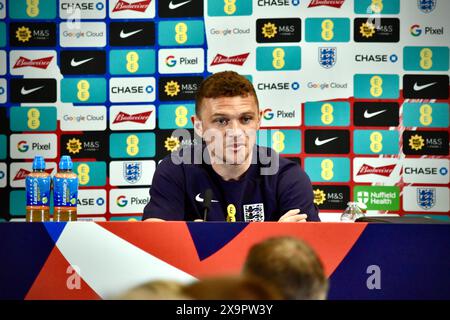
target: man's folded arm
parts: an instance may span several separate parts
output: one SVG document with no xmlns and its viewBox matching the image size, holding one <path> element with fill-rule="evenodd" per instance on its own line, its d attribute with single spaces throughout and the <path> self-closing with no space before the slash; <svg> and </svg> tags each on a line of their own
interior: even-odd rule
<svg viewBox="0 0 450 320">
<path fill-rule="evenodd" d="M 300 214 L 306 214 L 307 216 L 306 221 L 320 221 L 317 207 L 314 203 L 314 196 L 311 183 L 308 176 L 298 164 L 293 164 L 289 166 L 281 173 L 278 188 L 278 193 L 280 208 L 280 215 L 282 215 L 290 210 L 296 209 L 300 209 Z"/>
</svg>

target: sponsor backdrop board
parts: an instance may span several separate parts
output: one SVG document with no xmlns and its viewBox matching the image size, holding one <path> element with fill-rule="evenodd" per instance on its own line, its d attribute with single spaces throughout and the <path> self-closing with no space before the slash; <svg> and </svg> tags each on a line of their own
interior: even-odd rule
<svg viewBox="0 0 450 320">
<path fill-rule="evenodd" d="M 138 218 L 149 199 L 148 192 L 156 166 L 162 158 L 183 146 L 199 142 L 192 136 L 181 141 L 171 135 L 174 129 L 186 129 L 192 134 L 191 116 L 195 113 L 195 94 L 202 79 L 212 73 L 224 70 L 236 70 L 252 81 L 259 97 L 262 125 L 258 143 L 268 146 L 302 166 L 312 181 L 316 201 L 324 221 L 341 212 L 349 200 L 364 202 L 371 211 L 398 214 L 427 214 L 449 219 L 449 83 L 450 1 L 440 0 L 60 0 L 33 1 L 19 0 L 0 0 L 0 171 L 1 221 L 22 221 L 24 217 L 24 178 L 31 168 L 31 160 L 36 153 L 45 156 L 49 171 L 54 174 L 60 155 L 72 155 L 80 183 L 79 211 L 84 219 L 110 220 Z"/>
</svg>

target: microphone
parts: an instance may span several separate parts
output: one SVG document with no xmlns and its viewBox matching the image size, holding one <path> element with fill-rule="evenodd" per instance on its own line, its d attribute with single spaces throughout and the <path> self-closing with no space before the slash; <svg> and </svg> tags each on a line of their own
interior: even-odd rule
<svg viewBox="0 0 450 320">
<path fill-rule="evenodd" d="M 204 212 L 204 216 L 203 220 L 206 221 L 207 219 L 207 214 L 210 209 L 213 196 L 213 193 L 211 189 L 207 189 L 204 193 L 204 197 L 202 205 Z"/>
</svg>

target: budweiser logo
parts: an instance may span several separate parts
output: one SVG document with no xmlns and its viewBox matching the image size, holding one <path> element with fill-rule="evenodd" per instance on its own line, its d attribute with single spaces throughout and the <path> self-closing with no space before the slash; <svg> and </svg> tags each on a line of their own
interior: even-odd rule
<svg viewBox="0 0 450 320">
<path fill-rule="evenodd" d="M 121 0 L 119 0 L 114 8 L 112 12 L 115 12 L 129 10 L 141 12 L 145 12 L 148 7 L 150 4 L 151 0 L 147 0 L 131 3 Z"/>
<path fill-rule="evenodd" d="M 346 1 L 344 0 L 312 0 L 309 5 L 308 8 L 312 7 L 323 6 L 328 6 L 337 8 L 341 8 L 342 4 Z"/>
<path fill-rule="evenodd" d="M 25 57 L 20 56 L 13 67 L 13 69 L 21 68 L 26 67 L 33 67 L 41 69 L 46 69 L 52 60 L 53 56 L 32 60 L 29 59 Z"/>
<path fill-rule="evenodd" d="M 222 64 L 231 64 L 241 66 L 245 63 L 246 60 L 249 55 L 249 53 L 244 53 L 246 54 L 242 54 L 228 57 L 220 54 L 217 54 L 211 63 L 210 67 L 211 66 Z"/>
<path fill-rule="evenodd" d="M 28 174 L 32 173 L 26 169 L 20 168 L 20 170 L 18 171 L 13 179 L 13 181 L 15 181 L 24 180 Z M 48 168 L 50 169 L 45 169 L 45 173 L 46 172 L 49 174 L 51 174 L 53 170 L 52 168 Z"/>
<path fill-rule="evenodd" d="M 130 122 L 134 122 L 143 124 L 147 121 L 150 116 L 152 112 L 153 111 L 147 111 L 149 112 L 145 112 L 132 115 L 123 112 L 119 112 L 113 122 L 113 124 L 130 121 Z"/>
<path fill-rule="evenodd" d="M 357 175 L 375 174 L 387 177 L 389 177 L 396 165 L 395 164 L 391 165 L 384 166 L 378 167 L 373 167 L 369 165 L 363 164 L 363 165 L 358 172 Z"/>
</svg>

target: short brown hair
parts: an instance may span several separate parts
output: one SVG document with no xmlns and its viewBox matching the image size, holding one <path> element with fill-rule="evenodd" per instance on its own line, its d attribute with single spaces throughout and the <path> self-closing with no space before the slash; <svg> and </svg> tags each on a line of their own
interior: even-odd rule
<svg viewBox="0 0 450 320">
<path fill-rule="evenodd" d="M 205 79 L 202 82 L 196 95 L 196 107 L 195 111 L 197 116 L 199 115 L 201 104 L 204 98 L 234 97 L 239 96 L 246 97 L 250 95 L 254 97 L 258 107 L 258 99 L 254 88 L 251 82 L 243 76 L 233 71 L 224 71 L 213 74 Z"/>
<path fill-rule="evenodd" d="M 210 278 L 202 279 L 184 287 L 182 293 L 196 300 L 279 300 L 283 298 L 282 296 L 276 288 L 262 279 L 250 276 L 220 276 Z"/>
<path fill-rule="evenodd" d="M 253 246 L 250 250 L 245 263 L 243 271 L 244 274 L 258 277 L 268 282 L 278 289 L 283 295 L 285 299 L 307 300 L 314 299 L 325 299 L 328 288 L 328 281 L 325 275 L 322 263 L 311 247 L 306 243 L 297 238 L 289 237 L 275 237 L 266 240 Z"/>
</svg>

